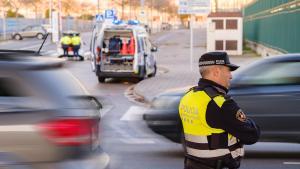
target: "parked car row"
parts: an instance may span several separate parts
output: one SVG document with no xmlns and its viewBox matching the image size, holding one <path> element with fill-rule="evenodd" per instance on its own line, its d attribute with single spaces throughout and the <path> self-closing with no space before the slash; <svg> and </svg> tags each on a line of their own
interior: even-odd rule
<svg viewBox="0 0 300 169">
<path fill-rule="evenodd" d="M 300 143 L 300 111 L 299 113 L 300 105 L 300 54 L 292 54 L 263 59 L 241 70 L 237 70 L 233 77 L 229 93 L 248 116 L 254 119 L 261 129 L 261 137 L 260 141 L 282 142 L 289 142 Z M 181 98 L 188 89 L 188 88 L 163 93 L 154 98 L 151 103 L 151 109 L 143 115 L 144 119 L 148 125 L 153 131 L 166 137 L 175 142 L 181 142 L 182 136 L 182 126 L 178 112 L 178 106 Z"/>
</svg>

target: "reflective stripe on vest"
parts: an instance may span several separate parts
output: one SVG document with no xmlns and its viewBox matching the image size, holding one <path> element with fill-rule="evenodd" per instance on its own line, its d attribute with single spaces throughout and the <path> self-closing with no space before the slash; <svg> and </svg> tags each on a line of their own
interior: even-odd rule
<svg viewBox="0 0 300 169">
<path fill-rule="evenodd" d="M 196 91 L 190 90 L 181 100 L 179 106 L 179 112 L 181 120 L 183 125 L 185 138 L 186 142 L 187 154 L 197 157 L 202 158 L 208 158 L 219 157 L 231 154 L 232 158 L 236 158 L 244 155 L 244 149 L 238 144 L 238 139 L 232 135 L 228 134 L 227 139 L 228 137 L 228 148 L 210 149 L 209 144 L 208 137 L 212 135 L 224 134 L 225 130 L 213 128 L 208 125 L 206 121 L 206 113 L 208 105 L 212 100 L 208 94 L 204 91 Z M 221 108 L 226 99 L 222 96 L 217 96 L 213 98 L 214 102 Z"/>
<path fill-rule="evenodd" d="M 201 158 L 211 158 L 224 156 L 228 154 L 230 154 L 230 151 L 228 149 L 224 149 L 208 150 L 201 150 L 187 147 L 187 153 L 190 155 Z"/>
</svg>

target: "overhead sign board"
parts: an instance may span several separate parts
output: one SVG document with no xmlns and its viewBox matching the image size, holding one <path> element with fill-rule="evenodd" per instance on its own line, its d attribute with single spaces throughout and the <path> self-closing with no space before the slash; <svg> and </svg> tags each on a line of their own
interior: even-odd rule
<svg viewBox="0 0 300 169">
<path fill-rule="evenodd" d="M 179 3 L 178 14 L 208 14 L 211 10 L 211 4 L 210 0 L 179 0 Z"/>
</svg>

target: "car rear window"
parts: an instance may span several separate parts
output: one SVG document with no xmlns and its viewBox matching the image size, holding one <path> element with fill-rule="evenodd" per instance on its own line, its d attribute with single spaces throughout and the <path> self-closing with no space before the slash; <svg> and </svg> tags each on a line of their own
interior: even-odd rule
<svg viewBox="0 0 300 169">
<path fill-rule="evenodd" d="M 245 69 L 242 73 L 239 74 L 239 80 L 236 81 L 236 84 L 240 84 L 259 85 L 300 85 L 300 62 L 277 62 L 275 63 L 271 63 L 259 64 L 254 66 L 249 69 Z"/>
</svg>

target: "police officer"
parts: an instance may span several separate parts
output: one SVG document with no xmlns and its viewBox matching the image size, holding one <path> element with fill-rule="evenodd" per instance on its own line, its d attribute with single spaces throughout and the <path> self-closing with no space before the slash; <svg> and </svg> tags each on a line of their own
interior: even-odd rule
<svg viewBox="0 0 300 169">
<path fill-rule="evenodd" d="M 63 56 L 68 56 L 68 48 L 70 47 L 71 43 L 71 36 L 69 34 L 65 33 L 64 32 L 63 36 L 60 41 L 61 43 L 62 48 L 64 52 Z"/>
<path fill-rule="evenodd" d="M 235 169 L 239 168 L 241 159 L 244 154 L 243 144 L 253 144 L 258 141 L 260 134 L 259 127 L 249 118 L 248 118 L 234 100 L 227 95 L 228 90 L 232 76 L 230 72 L 236 70 L 239 66 L 230 63 L 229 58 L 226 52 L 210 52 L 202 55 L 199 60 L 200 73 L 202 77 L 199 82 L 198 85 L 190 89 L 181 100 L 179 106 L 179 112 L 184 131 L 186 153 L 185 160 L 185 169 L 207 169 L 224 168 Z"/>
<path fill-rule="evenodd" d="M 71 40 L 73 48 L 74 56 L 75 57 L 80 57 L 80 60 L 83 60 L 83 57 L 79 55 L 79 51 L 81 44 L 81 39 L 79 35 L 79 33 L 75 33 Z"/>
</svg>

